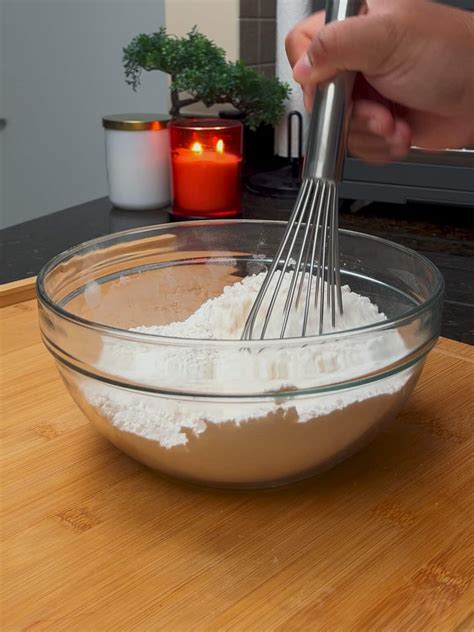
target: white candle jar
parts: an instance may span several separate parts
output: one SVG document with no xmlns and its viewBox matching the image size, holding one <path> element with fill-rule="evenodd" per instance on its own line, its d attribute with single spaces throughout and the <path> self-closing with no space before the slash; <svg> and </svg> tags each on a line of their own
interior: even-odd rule
<svg viewBox="0 0 474 632">
<path fill-rule="evenodd" d="M 105 134 L 107 167 L 110 199 L 113 205 L 121 209 L 142 210 L 161 208 L 169 204 L 171 199 L 170 168 L 170 149 L 168 124 L 170 119 L 167 115 L 147 114 L 119 114 L 103 117 L 103 123 Z"/>
</svg>

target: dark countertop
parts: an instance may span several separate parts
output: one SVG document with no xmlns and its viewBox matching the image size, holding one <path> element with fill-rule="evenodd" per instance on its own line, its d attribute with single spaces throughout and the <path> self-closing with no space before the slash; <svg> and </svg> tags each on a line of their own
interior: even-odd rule
<svg viewBox="0 0 474 632">
<path fill-rule="evenodd" d="M 346 202 L 341 211 L 341 227 L 368 233 L 387 238 L 414 249 L 431 259 L 443 273 L 446 281 L 446 296 L 441 335 L 474 345 L 474 213 L 462 208 L 427 205 L 396 205 L 372 204 L 354 212 Z M 35 275 L 48 260 L 60 252 L 83 241 L 126 229 L 168 222 L 169 216 L 166 210 L 141 212 L 123 211 L 113 208 L 107 198 L 102 198 L 55 213 L 0 231 L 1 266 L 0 273 L 0 284 Z M 246 192 L 243 196 L 244 218 L 287 220 L 293 201 L 259 197 Z"/>
</svg>

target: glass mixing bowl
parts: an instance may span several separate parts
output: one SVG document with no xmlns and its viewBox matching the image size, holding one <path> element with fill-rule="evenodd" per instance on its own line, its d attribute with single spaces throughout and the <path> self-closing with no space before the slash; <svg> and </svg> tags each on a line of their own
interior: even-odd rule
<svg viewBox="0 0 474 632">
<path fill-rule="evenodd" d="M 340 230 L 341 281 L 377 304 L 388 320 L 356 329 L 310 337 L 251 341 L 180 338 L 133 331 L 128 329 L 185 320 L 206 300 L 220 295 L 225 287 L 265 270 L 284 232 L 285 222 L 219 220 L 163 225 L 123 232 L 86 242 L 57 256 L 43 268 L 38 278 L 39 318 L 43 341 L 57 362 L 59 371 L 75 402 L 99 431 L 130 456 L 166 474 L 209 485 L 235 487 L 258 487 L 278 485 L 302 479 L 335 464 L 363 445 L 399 412 L 418 380 L 426 357 L 439 335 L 443 280 L 435 266 L 418 254 L 381 238 Z M 352 361 L 342 373 L 338 368 L 338 357 L 350 350 Z M 371 348 L 374 363 L 365 362 L 364 350 Z M 237 304 L 236 311 L 249 309 Z"/>
</svg>

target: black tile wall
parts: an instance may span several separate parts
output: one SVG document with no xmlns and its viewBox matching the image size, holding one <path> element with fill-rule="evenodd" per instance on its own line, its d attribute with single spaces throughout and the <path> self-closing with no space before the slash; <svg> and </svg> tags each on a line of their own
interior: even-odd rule
<svg viewBox="0 0 474 632">
<path fill-rule="evenodd" d="M 243 62 L 266 75 L 266 76 L 275 76 L 276 22 L 276 0 L 240 0 L 240 57 Z"/>
<path fill-rule="evenodd" d="M 254 68 L 266 76 L 272 78 L 270 77 L 275 77 L 275 64 L 262 64 Z"/>
<path fill-rule="evenodd" d="M 259 17 L 264 18 L 271 18 L 276 19 L 276 0 L 258 0 L 259 4 Z"/>
<path fill-rule="evenodd" d="M 276 33 L 276 20 L 269 19 L 267 20 L 259 20 L 259 52 L 260 56 L 259 63 L 264 64 L 275 63 Z"/>
<path fill-rule="evenodd" d="M 260 58 L 259 25 L 259 19 L 254 19 L 240 18 L 240 59 L 246 64 L 250 66 L 254 66 L 259 64 Z"/>
<path fill-rule="evenodd" d="M 259 0 L 240 0 L 240 18 L 259 18 Z"/>
</svg>

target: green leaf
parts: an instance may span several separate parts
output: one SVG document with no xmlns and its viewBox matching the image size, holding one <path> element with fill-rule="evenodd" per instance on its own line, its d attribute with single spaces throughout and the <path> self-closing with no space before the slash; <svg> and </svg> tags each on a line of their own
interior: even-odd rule
<svg viewBox="0 0 474 632">
<path fill-rule="evenodd" d="M 289 86 L 275 78 L 268 78 L 248 68 L 241 62 L 227 62 L 224 50 L 194 28 L 184 37 L 177 37 L 167 34 L 165 27 L 149 35 L 142 34 L 135 37 L 127 47 L 123 49 L 123 61 L 126 81 L 135 91 L 140 84 L 142 71 L 163 71 L 171 76 L 171 89 L 176 99 L 176 94 L 186 92 L 194 99 L 210 106 L 219 103 L 231 103 L 244 114 L 244 122 L 253 129 L 262 124 L 276 125 L 284 110 L 284 104 L 290 93 Z M 180 104 L 179 99 L 173 106 L 173 114 L 179 112 Z"/>
</svg>

